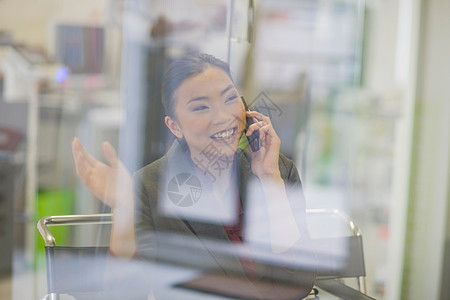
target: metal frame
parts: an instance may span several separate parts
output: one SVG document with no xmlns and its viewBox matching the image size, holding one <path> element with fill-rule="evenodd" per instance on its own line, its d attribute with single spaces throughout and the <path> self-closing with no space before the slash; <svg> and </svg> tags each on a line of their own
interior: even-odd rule
<svg viewBox="0 0 450 300">
<path fill-rule="evenodd" d="M 75 225 L 92 224 L 112 224 L 112 214 L 91 214 L 89 215 L 71 215 L 51 216 L 45 217 L 40 219 L 37 224 L 37 228 L 39 232 L 45 243 L 45 246 L 52 247 L 56 246 L 55 239 L 52 234 L 48 228 L 50 226 Z"/>
<path fill-rule="evenodd" d="M 37 228 L 41 236 L 44 241 L 46 248 L 52 249 L 56 247 L 56 243 L 55 239 L 53 235 L 49 229 L 49 227 L 54 226 L 77 225 L 93 224 L 97 225 L 104 224 L 112 224 L 112 214 L 90 214 L 88 215 L 70 215 L 50 216 L 41 218 L 37 223 Z M 42 300 L 59 300 L 60 298 L 58 293 L 55 293 L 51 287 L 52 283 L 48 283 L 49 293 L 42 298 Z M 48 269 L 47 272 L 47 280 L 50 280 L 50 274 Z M 47 261 L 47 269 L 50 266 Z M 46 253 L 49 260 L 48 253 Z"/>
<path fill-rule="evenodd" d="M 112 224 L 112 214 L 90 214 L 88 215 L 72 215 L 50 216 L 42 218 L 37 222 L 37 228 L 47 247 L 56 247 L 56 242 L 54 237 L 49 229 L 52 226 L 74 225 L 95 224 Z M 356 224 L 348 215 L 337 209 L 332 209 L 323 208 L 319 209 L 307 209 L 306 211 L 307 215 L 311 215 L 336 216 L 348 226 L 353 236 L 362 237 L 361 232 Z M 356 276 L 359 291 L 366 294 L 366 285 L 365 276 Z M 47 295 L 44 299 L 58 299 L 58 295 L 53 293 Z"/>
<path fill-rule="evenodd" d="M 362 237 L 361 233 L 358 227 L 354 221 L 348 215 L 341 211 L 337 209 L 325 208 L 320 208 L 318 209 L 307 209 L 306 211 L 307 215 L 322 215 L 326 216 L 329 215 L 336 216 L 346 224 L 350 230 L 353 236 Z M 366 285 L 365 276 L 356 276 L 359 291 L 365 294 L 367 293 Z M 360 250 L 363 251 L 363 249 Z"/>
</svg>

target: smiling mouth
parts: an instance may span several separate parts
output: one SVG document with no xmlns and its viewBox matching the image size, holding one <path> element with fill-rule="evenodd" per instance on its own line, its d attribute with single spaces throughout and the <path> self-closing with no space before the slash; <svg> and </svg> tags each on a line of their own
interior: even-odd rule
<svg viewBox="0 0 450 300">
<path fill-rule="evenodd" d="M 209 136 L 212 137 L 210 138 L 216 141 L 227 139 L 234 136 L 237 130 L 237 128 L 235 127 L 233 128 L 224 130 L 214 134 L 214 135 Z"/>
</svg>

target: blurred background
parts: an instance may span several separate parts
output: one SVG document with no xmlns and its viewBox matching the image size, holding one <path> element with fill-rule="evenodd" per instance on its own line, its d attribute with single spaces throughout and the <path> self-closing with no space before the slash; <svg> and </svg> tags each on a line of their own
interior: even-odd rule
<svg viewBox="0 0 450 300">
<path fill-rule="evenodd" d="M 237 85 L 251 107 L 269 116 L 282 140 L 282 152 L 296 162 L 303 180 L 308 208 L 339 208 L 354 219 L 363 234 L 368 293 L 378 299 L 450 299 L 450 223 L 447 218 L 450 212 L 450 91 L 447 85 L 450 79 L 450 1 L 428 0 L 129 0 L 70 1 L 66 0 L 0 0 L 0 254 L 0 299 L 39 299 L 46 293 L 43 243 L 34 226 L 38 219 L 48 215 L 97 213 L 105 210 L 81 185 L 75 175 L 70 146 L 73 137 L 78 135 L 90 152 L 102 159 L 101 142 L 105 140 L 112 142 L 131 173 L 163 155 L 167 146 L 167 133 L 162 122 L 164 115 L 160 100 L 161 75 L 167 63 L 189 51 L 204 51 L 229 62 Z M 62 228 L 54 234 L 60 241 L 97 239 L 89 230 L 73 232 Z"/>
</svg>

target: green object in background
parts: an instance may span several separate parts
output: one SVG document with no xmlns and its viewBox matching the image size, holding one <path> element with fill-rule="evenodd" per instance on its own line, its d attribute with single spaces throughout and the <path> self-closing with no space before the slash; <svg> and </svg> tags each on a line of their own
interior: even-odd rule
<svg viewBox="0 0 450 300">
<path fill-rule="evenodd" d="M 242 134 L 241 138 L 240 138 L 238 146 L 240 149 L 244 149 L 248 147 L 248 141 L 246 135 L 244 134 L 246 133 Z"/>
<path fill-rule="evenodd" d="M 75 195 L 74 196 L 74 191 L 67 189 L 56 189 L 54 190 L 43 190 L 39 192 L 36 201 L 36 216 L 35 225 L 42 217 L 58 215 L 68 215 L 73 214 L 73 207 Z M 50 228 L 57 244 L 58 245 L 65 245 L 68 241 L 70 232 L 68 226 L 54 226 Z M 35 252 L 37 257 L 45 255 L 45 245 L 43 240 L 39 233 L 36 234 Z"/>
</svg>

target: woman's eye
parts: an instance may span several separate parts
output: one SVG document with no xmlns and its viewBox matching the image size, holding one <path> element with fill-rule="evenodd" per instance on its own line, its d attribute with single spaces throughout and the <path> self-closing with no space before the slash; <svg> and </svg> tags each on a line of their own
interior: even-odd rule
<svg viewBox="0 0 450 300">
<path fill-rule="evenodd" d="M 199 111 L 204 110 L 208 108 L 206 105 L 200 105 L 195 107 L 191 110 L 194 111 Z"/>
<path fill-rule="evenodd" d="M 225 102 L 227 102 L 235 100 L 237 97 L 238 96 L 234 95 L 229 97 L 228 97 Z"/>
</svg>

